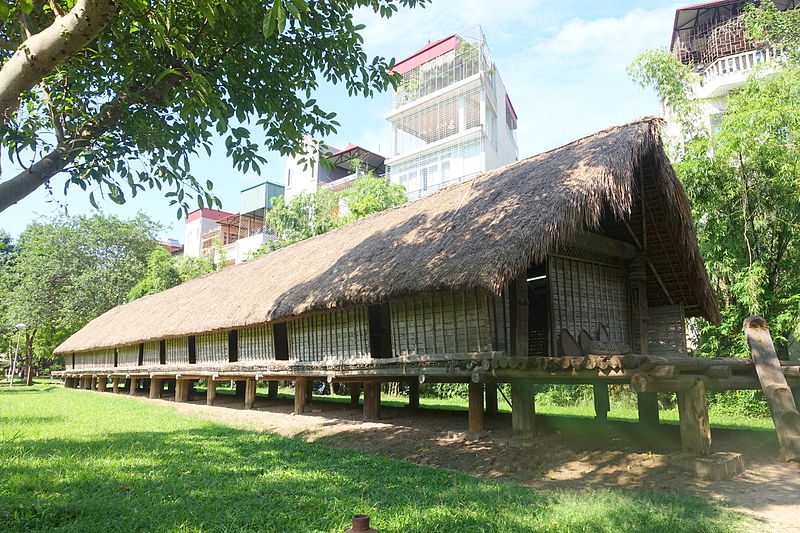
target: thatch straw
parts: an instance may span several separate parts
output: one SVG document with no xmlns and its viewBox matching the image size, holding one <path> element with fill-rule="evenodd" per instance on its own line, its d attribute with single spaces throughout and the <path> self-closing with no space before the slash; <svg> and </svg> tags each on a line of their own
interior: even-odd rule
<svg viewBox="0 0 800 533">
<path fill-rule="evenodd" d="M 497 294 L 510 279 L 524 272 L 532 262 L 539 262 L 582 228 L 598 228 L 601 220 L 629 218 L 635 199 L 635 177 L 647 160 L 654 170 L 648 179 L 655 180 L 660 204 L 676 230 L 665 237 L 670 245 L 663 249 L 673 254 L 671 268 L 690 291 L 683 303 L 713 321 L 719 315 L 699 253 L 686 197 L 662 148 L 660 119 L 646 118 L 632 123 L 611 128 L 448 188 L 420 200 L 370 216 L 349 225 L 239 265 L 232 266 L 165 291 L 119 306 L 96 318 L 58 347 L 56 353 L 87 350 L 256 325 L 319 310 L 356 304 L 368 304 L 418 292 L 480 288 Z"/>
</svg>

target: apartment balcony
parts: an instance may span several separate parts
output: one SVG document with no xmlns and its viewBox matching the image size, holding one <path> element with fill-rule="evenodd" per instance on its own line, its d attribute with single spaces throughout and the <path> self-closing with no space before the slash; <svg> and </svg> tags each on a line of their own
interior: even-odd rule
<svg viewBox="0 0 800 533">
<path fill-rule="evenodd" d="M 770 48 L 763 48 L 718 58 L 700 71 L 701 81 L 694 91 L 696 97 L 703 98 L 711 98 L 724 95 L 733 88 L 741 86 L 759 65 L 763 65 L 766 73 L 774 72 L 776 64 L 783 61 L 783 55 L 777 50 Z"/>
</svg>

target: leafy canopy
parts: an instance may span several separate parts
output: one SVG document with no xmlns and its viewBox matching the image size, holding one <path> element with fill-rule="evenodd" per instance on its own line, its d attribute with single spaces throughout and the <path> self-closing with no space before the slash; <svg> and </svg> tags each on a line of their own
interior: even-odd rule
<svg viewBox="0 0 800 533">
<path fill-rule="evenodd" d="M 162 247 L 158 246 L 151 253 L 147 261 L 146 275 L 128 292 L 128 300 L 131 301 L 147 295 L 154 294 L 178 285 L 182 283 L 221 268 L 223 265 L 215 265 L 211 256 L 204 256 L 196 257 L 186 256 L 174 257 Z"/>
</svg>

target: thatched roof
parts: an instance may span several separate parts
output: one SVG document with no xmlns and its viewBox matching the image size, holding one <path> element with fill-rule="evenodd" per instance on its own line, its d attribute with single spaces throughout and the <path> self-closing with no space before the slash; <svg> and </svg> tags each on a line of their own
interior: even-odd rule
<svg viewBox="0 0 800 533">
<path fill-rule="evenodd" d="M 507 283 L 583 229 L 602 229 L 616 238 L 632 241 L 622 230 L 623 220 L 631 220 L 629 227 L 641 227 L 638 179 L 643 179 L 646 205 L 659 222 L 647 226 L 648 242 L 654 243 L 649 254 L 663 281 L 649 280 L 650 302 L 666 303 L 662 284 L 687 307 L 687 314 L 718 320 L 718 310 L 699 251 L 686 197 L 664 152 L 660 135 L 662 120 L 647 118 L 603 131 L 442 190 L 427 197 L 370 216 L 346 226 L 236 266 L 232 266 L 162 292 L 116 307 L 90 322 L 58 347 L 56 353 L 90 350 L 255 325 L 324 309 L 377 302 L 418 292 L 480 288 L 496 293 Z"/>
</svg>

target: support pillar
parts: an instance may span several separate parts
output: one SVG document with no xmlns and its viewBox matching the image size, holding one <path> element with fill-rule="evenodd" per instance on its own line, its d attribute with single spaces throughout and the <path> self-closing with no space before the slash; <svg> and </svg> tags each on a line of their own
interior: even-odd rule
<svg viewBox="0 0 800 533">
<path fill-rule="evenodd" d="M 637 393 L 637 403 L 639 423 L 645 426 L 656 427 L 659 423 L 659 416 L 658 395 L 654 392 L 646 392 L 642 393 Z"/>
<path fill-rule="evenodd" d="M 381 383 L 379 382 L 366 382 L 364 385 L 364 396 L 363 417 L 365 421 L 376 421 L 380 419 Z"/>
<path fill-rule="evenodd" d="M 498 413 L 498 385 L 495 383 L 485 383 L 485 403 L 486 407 L 485 410 L 486 414 L 494 414 Z"/>
<path fill-rule="evenodd" d="M 136 394 L 137 385 L 138 383 L 138 379 L 132 376 L 129 380 L 129 394 L 133 396 L 134 395 Z"/>
<path fill-rule="evenodd" d="M 244 402 L 245 409 L 252 409 L 256 398 L 256 386 L 257 382 L 253 379 L 247 379 L 246 382 L 246 386 Z"/>
<path fill-rule="evenodd" d="M 112 378 L 112 392 L 116 395 L 119 391 L 119 384 L 120 378 L 116 376 Z"/>
<path fill-rule="evenodd" d="M 535 411 L 534 388 L 533 384 L 529 382 L 521 380 L 514 380 L 511 385 L 512 407 L 512 429 L 515 437 L 526 438 L 535 436 Z"/>
<path fill-rule="evenodd" d="M 469 402 L 468 425 L 469 431 L 479 432 L 484 430 L 484 387 L 483 383 L 469 383 Z"/>
<path fill-rule="evenodd" d="M 711 436 L 704 382 L 698 380 L 692 386 L 677 393 L 677 397 L 680 425 L 681 442 L 683 452 L 698 455 L 708 455 L 711 442 Z"/>
<path fill-rule="evenodd" d="M 190 381 L 185 379 L 176 379 L 175 396 L 175 402 L 184 402 L 188 401 L 188 397 L 189 387 Z"/>
<path fill-rule="evenodd" d="M 305 399 L 306 405 L 310 405 L 313 400 L 313 387 L 314 383 L 312 380 L 308 380 L 308 385 L 305 391 L 306 396 Z"/>
<path fill-rule="evenodd" d="M 149 397 L 151 399 L 158 399 L 161 397 L 161 393 L 163 389 L 163 380 L 159 378 L 151 378 L 150 382 Z"/>
<path fill-rule="evenodd" d="M 307 378 L 298 377 L 295 381 L 294 402 L 294 410 L 295 414 L 301 414 L 305 412 L 307 394 L 307 390 L 310 386 L 310 380 Z"/>
<path fill-rule="evenodd" d="M 209 379 L 208 382 L 207 390 L 206 405 L 213 405 L 216 399 L 217 392 L 216 391 L 216 383 L 213 379 Z"/>
<path fill-rule="evenodd" d="M 351 405 L 359 406 L 359 405 L 362 388 L 362 384 L 359 382 L 350 382 L 350 393 Z"/>
<path fill-rule="evenodd" d="M 268 381 L 268 393 L 267 395 L 268 399 L 277 399 L 278 397 L 279 381 Z"/>
<path fill-rule="evenodd" d="M 420 383 L 416 380 L 409 383 L 409 387 L 408 396 L 409 398 L 408 403 L 408 407 L 414 409 L 419 408 L 420 388 Z"/>
<path fill-rule="evenodd" d="M 236 380 L 235 383 L 235 397 L 243 400 L 245 396 L 246 381 L 242 380 Z"/>
<path fill-rule="evenodd" d="M 98 381 L 97 385 L 99 393 L 100 392 L 106 392 L 107 384 L 107 377 L 105 376 L 98 376 Z"/>
<path fill-rule="evenodd" d="M 606 421 L 610 410 L 610 402 L 609 397 L 608 384 L 604 383 L 593 383 L 593 395 L 595 414 L 595 419 L 602 421 Z"/>
</svg>

